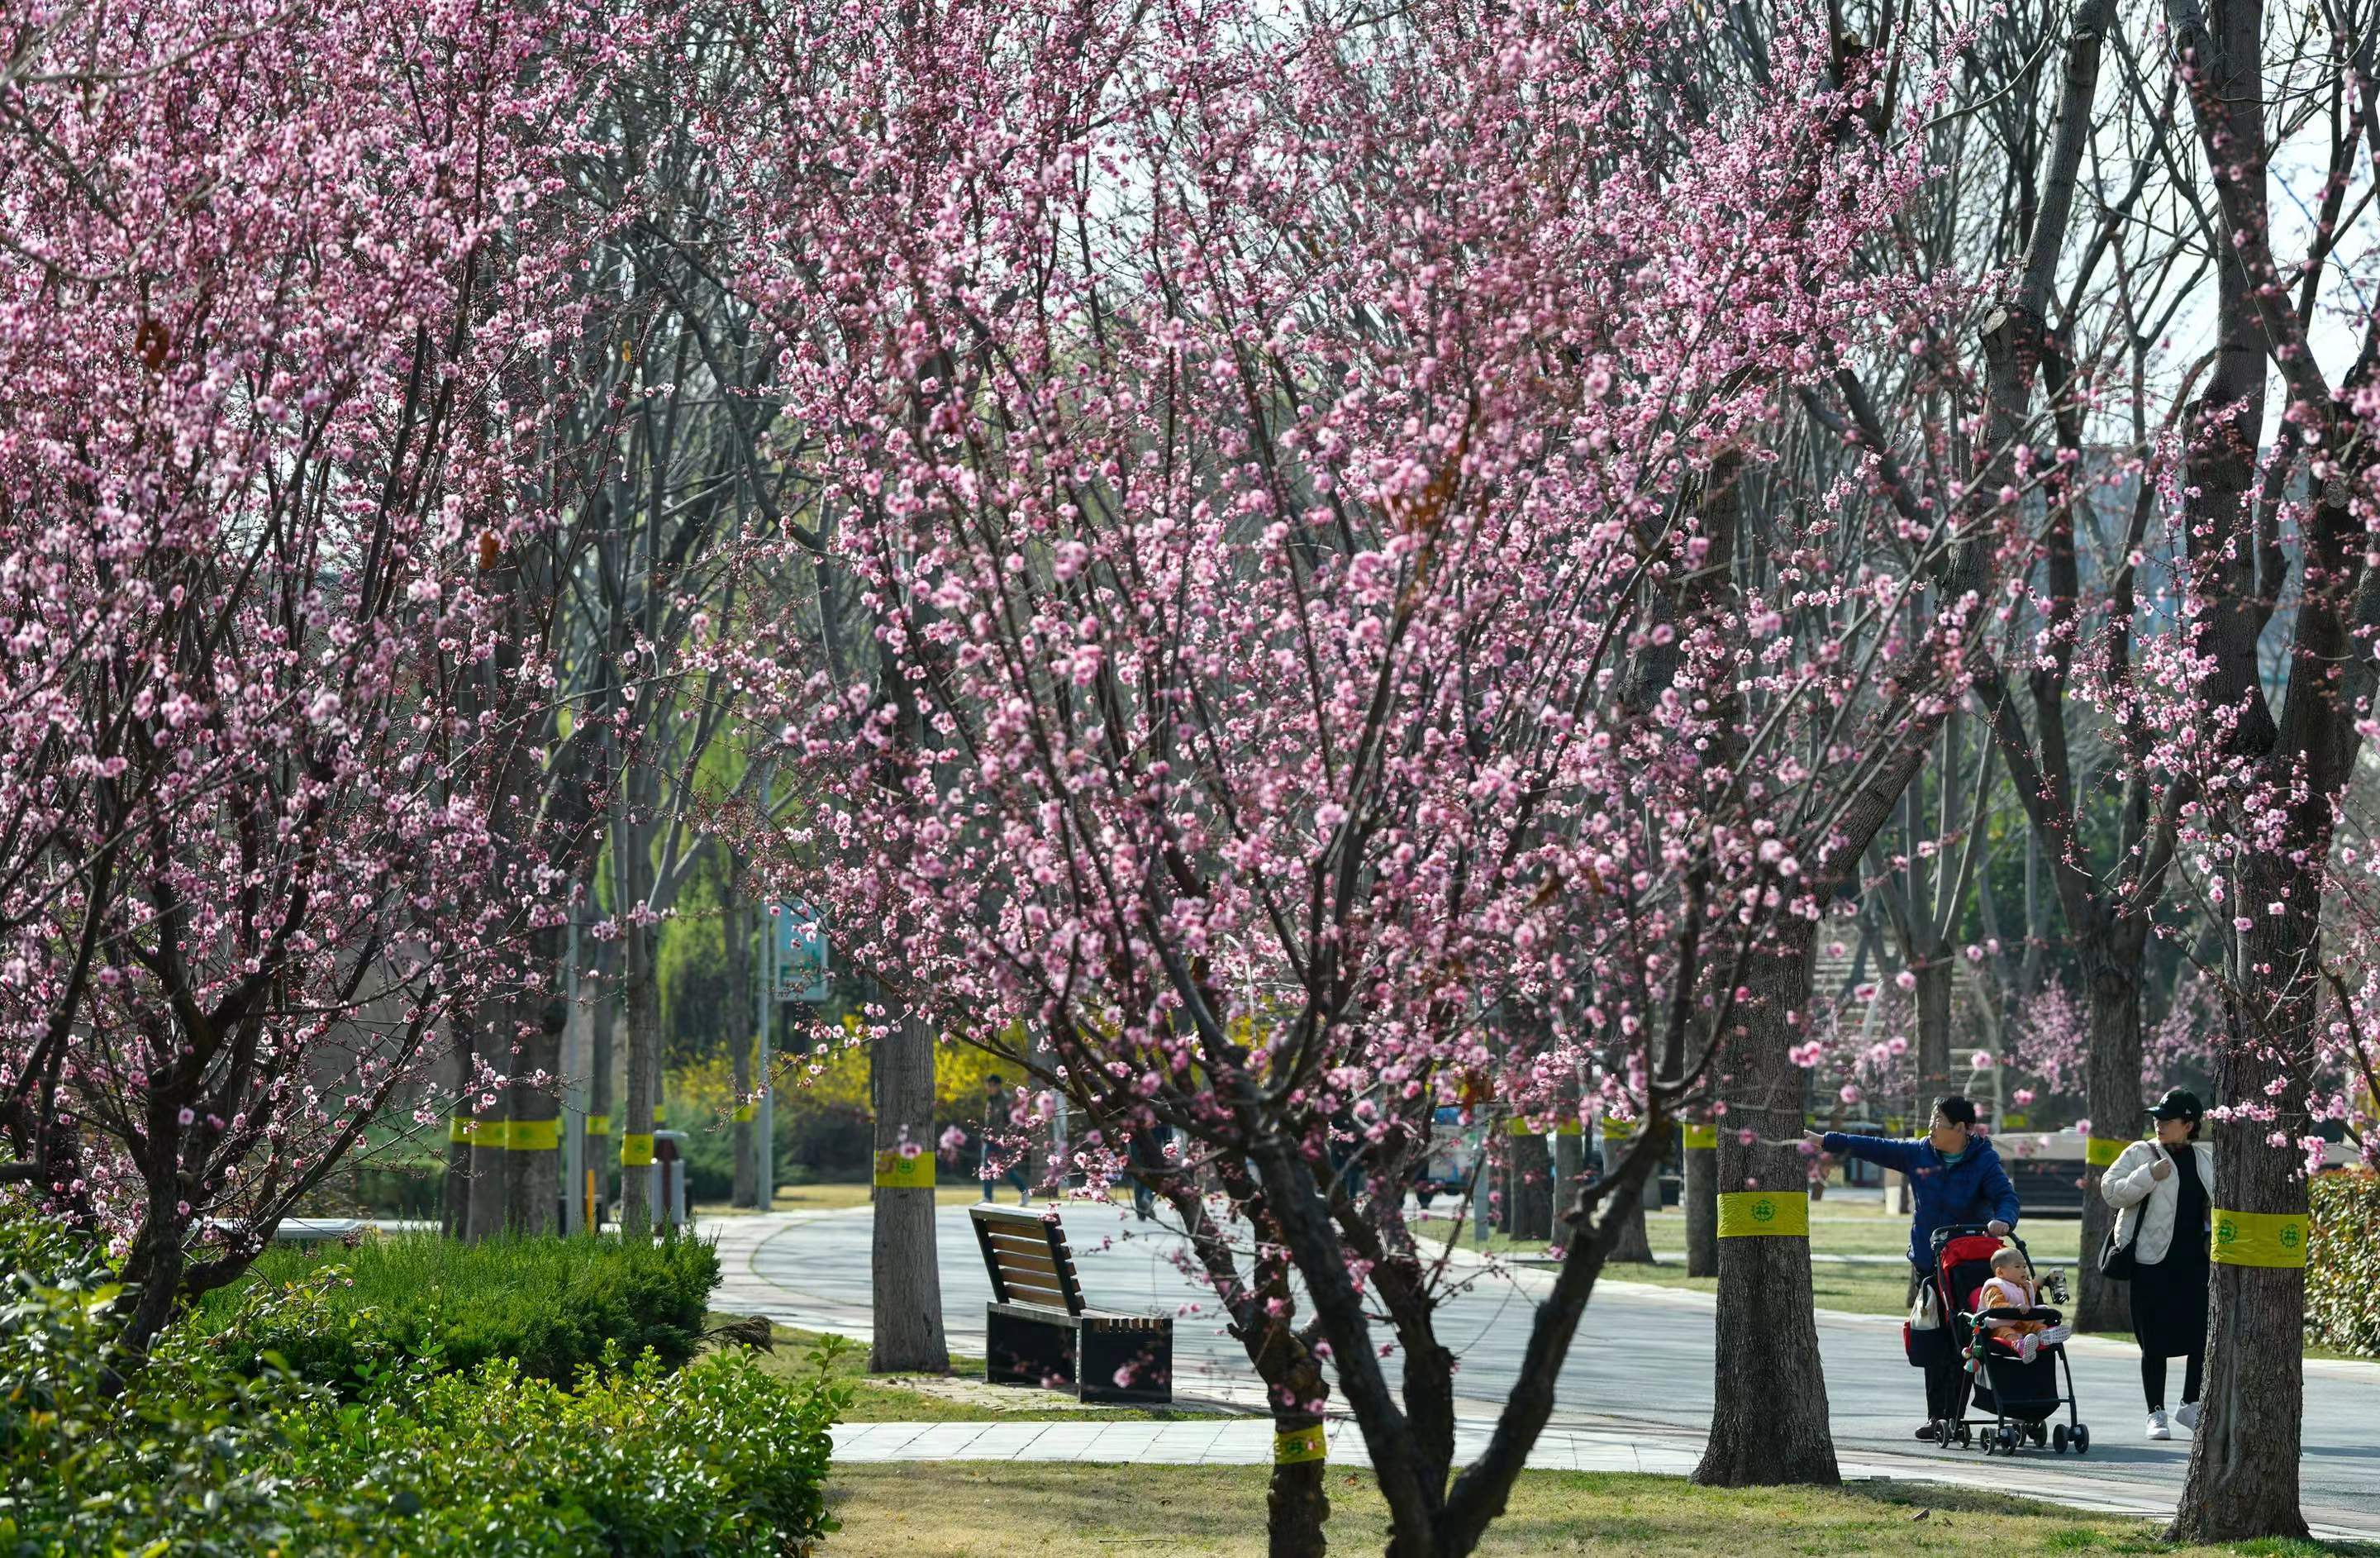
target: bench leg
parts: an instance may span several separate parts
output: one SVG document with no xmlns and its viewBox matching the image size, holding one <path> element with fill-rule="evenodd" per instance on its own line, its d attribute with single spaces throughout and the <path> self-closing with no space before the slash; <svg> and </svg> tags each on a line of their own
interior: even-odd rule
<svg viewBox="0 0 2380 1558">
<path fill-rule="evenodd" d="M 987 1313 L 985 1376 L 987 1382 L 1055 1389 L 1072 1389 L 1076 1379 L 1074 1332 L 1070 1327 L 1029 1320 L 992 1310 Z"/>
<path fill-rule="evenodd" d="M 1086 1327 L 1080 1340 L 1081 1369 L 1078 1399 L 1087 1403 L 1161 1405 L 1172 1401 L 1171 1333 L 1153 1330 L 1107 1330 Z"/>
</svg>

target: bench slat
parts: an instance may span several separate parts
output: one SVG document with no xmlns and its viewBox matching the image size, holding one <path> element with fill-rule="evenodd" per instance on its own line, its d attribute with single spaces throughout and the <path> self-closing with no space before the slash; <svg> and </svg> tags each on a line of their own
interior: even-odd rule
<svg viewBox="0 0 2380 1558">
<path fill-rule="evenodd" d="M 1070 1262 L 1062 1267 L 1050 1257 L 1046 1250 L 1037 1251 L 1014 1248 L 1002 1245 L 994 1245 L 996 1256 L 1003 1269 L 1014 1272 L 1036 1272 L 1054 1277 L 1062 1272 L 1071 1275 L 1075 1274 Z"/>
</svg>

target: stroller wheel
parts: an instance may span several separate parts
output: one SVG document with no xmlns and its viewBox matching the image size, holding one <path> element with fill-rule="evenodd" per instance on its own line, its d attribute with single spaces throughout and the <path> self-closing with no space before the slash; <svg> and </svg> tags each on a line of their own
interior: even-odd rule
<svg viewBox="0 0 2380 1558">
<path fill-rule="evenodd" d="M 1998 1435 L 2002 1455 L 2013 1455 L 2020 1446 L 2022 1436 L 2019 1430 L 2013 1425 L 2000 1427 Z"/>
<path fill-rule="evenodd" d="M 2079 1455 L 2087 1453 L 2090 1442 L 2090 1433 L 2086 1424 L 2077 1423 L 2072 1429 L 2070 1440 L 2073 1452 Z"/>
<path fill-rule="evenodd" d="M 2057 1454 L 2065 1454 L 2069 1447 L 2069 1432 L 2066 1425 L 2058 1424 L 2052 1430 L 2050 1440 L 2051 1446 Z"/>
<path fill-rule="evenodd" d="M 2027 1431 L 2034 1444 L 2037 1446 L 2047 1444 L 2048 1433 L 2046 1426 L 2039 1421 L 2029 1425 Z"/>
<path fill-rule="evenodd" d="M 1973 1436 L 1971 1427 L 1962 1420 L 1959 1424 L 1957 1430 L 1957 1437 L 1959 1443 L 1962 1446 L 1966 1446 L 1972 1443 Z"/>
</svg>

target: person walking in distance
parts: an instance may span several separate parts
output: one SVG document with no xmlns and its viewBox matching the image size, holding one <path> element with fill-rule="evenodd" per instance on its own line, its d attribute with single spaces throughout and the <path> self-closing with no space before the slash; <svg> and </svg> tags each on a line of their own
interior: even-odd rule
<svg viewBox="0 0 2380 1558">
<path fill-rule="evenodd" d="M 2142 1377 L 2148 1412 L 2146 1436 L 2153 1441 L 2169 1440 L 2172 1424 L 2193 1433 L 2200 1418 L 2200 1395 L 2208 1322 L 2209 1248 L 2215 1164 L 2211 1144 L 2198 1141 L 2204 1109 L 2195 1093 L 2174 1088 L 2149 1113 L 2156 1123 L 2155 1138 L 2129 1144 L 2101 1179 L 2100 1193 L 2118 1212 L 2109 1249 L 2130 1255 L 2133 1330 L 2142 1348 Z M 2180 1403 L 2168 1418 L 2166 1404 L 2168 1359 L 2175 1355 L 2186 1359 Z"/>
<path fill-rule="evenodd" d="M 1148 1222 L 1154 1216 L 1157 1195 L 1157 1180 L 1171 1172 L 1172 1166 L 1169 1150 L 1174 1135 L 1171 1126 L 1159 1121 L 1135 1133 L 1130 1149 L 1134 1201 L 1137 1219 Z"/>
<path fill-rule="evenodd" d="M 997 1075 L 988 1076 L 982 1103 L 982 1117 L 978 1134 L 981 1201 L 993 1201 L 995 1183 L 1003 1178 L 1018 1191 L 1020 1207 L 1030 1203 L 1029 1186 L 1025 1176 L 1021 1159 L 1010 1162 L 1004 1170 L 996 1164 L 995 1137 L 1013 1126 L 1014 1113 L 1002 1078 Z"/>
<path fill-rule="evenodd" d="M 1926 1137 L 1905 1139 L 1833 1132 L 1806 1134 L 1827 1154 L 1861 1158 L 1906 1175 L 1912 1191 L 1912 1218 L 1907 1255 L 1912 1267 L 1908 1296 L 1913 1301 L 1920 1279 L 1931 1270 L 1933 1233 L 1942 1227 L 1981 1223 L 1993 1235 L 2007 1235 L 2020 1218 L 2020 1205 L 2014 1189 L 1991 1143 L 1976 1130 L 1978 1116 L 1973 1102 L 1961 1095 L 1945 1094 L 1935 1102 Z M 1935 1430 L 1931 1420 L 1917 1429 L 1916 1438 L 1932 1439 Z"/>
</svg>

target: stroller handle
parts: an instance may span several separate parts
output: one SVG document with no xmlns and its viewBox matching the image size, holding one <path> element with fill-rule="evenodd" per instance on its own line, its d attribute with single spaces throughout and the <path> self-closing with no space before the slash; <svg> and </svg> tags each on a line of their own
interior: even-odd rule
<svg viewBox="0 0 2380 1558">
<path fill-rule="evenodd" d="M 1962 1223 L 1939 1226 L 1932 1231 L 1931 1245 L 1937 1252 L 1951 1239 L 1964 1236 L 1985 1235 L 2006 1238 L 2021 1251 L 2026 1249 L 2023 1241 L 2012 1230 L 2005 1235 L 1994 1235 L 1987 1225 L 1980 1223 Z"/>
</svg>

